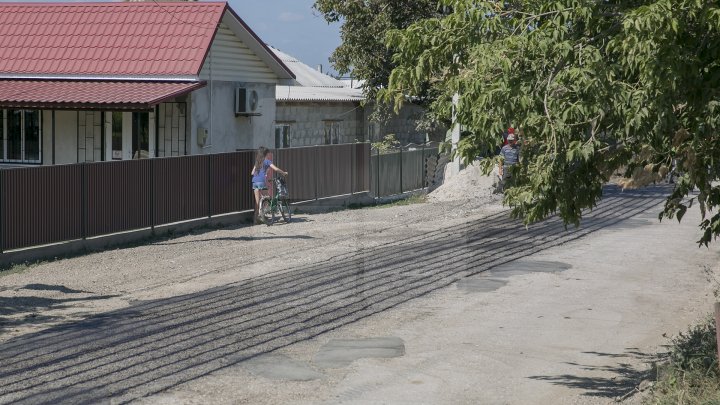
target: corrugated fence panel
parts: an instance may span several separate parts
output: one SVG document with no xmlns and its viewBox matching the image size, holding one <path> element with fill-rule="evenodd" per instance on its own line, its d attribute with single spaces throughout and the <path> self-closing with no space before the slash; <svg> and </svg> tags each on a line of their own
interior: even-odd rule
<svg viewBox="0 0 720 405">
<path fill-rule="evenodd" d="M 370 143 L 364 143 L 362 144 L 355 144 L 355 158 L 354 163 L 355 165 L 354 180 L 353 184 L 354 192 L 370 191 Z"/>
<path fill-rule="evenodd" d="M 209 211 L 209 191 L 210 157 L 206 155 L 154 159 L 152 160 L 154 225 L 164 224 L 199 218 L 207 216 Z"/>
<path fill-rule="evenodd" d="M 212 215 L 222 214 L 254 209 L 254 199 L 251 187 L 251 173 L 255 155 L 254 151 L 238 152 L 209 155 L 210 161 L 210 186 Z"/>
<path fill-rule="evenodd" d="M 81 169 L 80 165 L 0 170 L 2 189 L 0 193 L 2 212 L 2 234 L 3 250 L 21 248 L 82 238 Z"/>
<path fill-rule="evenodd" d="M 274 163 L 280 168 L 289 173 L 287 180 L 288 191 L 290 200 L 297 201 L 311 200 L 316 198 L 316 191 L 317 171 L 316 164 L 317 160 L 317 147 L 300 147 L 302 148 L 282 149 L 276 150 L 274 154 Z"/>
<path fill-rule="evenodd" d="M 403 191 L 411 191 L 423 188 L 424 186 L 424 158 L 424 151 L 421 149 L 402 151 L 402 183 Z"/>
<path fill-rule="evenodd" d="M 401 156 L 399 152 L 380 154 L 379 171 L 380 169 L 379 184 L 379 196 L 382 197 L 401 193 L 401 181 L 400 172 Z"/>
<path fill-rule="evenodd" d="M 113 162 L 87 163 L 85 176 L 87 199 L 87 236 L 94 236 L 151 227 L 150 202 L 150 159 Z"/>
<path fill-rule="evenodd" d="M 343 145 L 321 146 L 317 147 L 318 156 L 316 161 L 318 176 L 317 192 L 319 198 L 348 194 L 351 194 L 353 169 L 352 168 L 354 145 L 350 144 Z"/>
<path fill-rule="evenodd" d="M 239 152 L 197 156 L 93 163 L 59 166 L 0 170 L 0 231 L 2 250 L 9 250 L 145 228 L 152 226 L 215 215 L 254 209 L 250 175 L 256 151 Z M 371 156 L 370 145 L 365 143 L 321 146 L 276 150 L 274 160 L 277 165 L 290 173 L 288 184 L 291 199 L 297 201 L 341 195 L 368 190 L 380 196 L 394 195 L 402 191 L 422 188 L 424 184 L 423 150 L 403 152 L 402 180 L 400 172 L 400 152 Z"/>
</svg>

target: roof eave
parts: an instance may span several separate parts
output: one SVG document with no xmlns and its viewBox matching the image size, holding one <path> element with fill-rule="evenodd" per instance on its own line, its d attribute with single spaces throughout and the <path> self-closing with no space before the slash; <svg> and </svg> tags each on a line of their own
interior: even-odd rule
<svg viewBox="0 0 720 405">
<path fill-rule="evenodd" d="M 127 111 L 152 111 L 156 105 L 186 94 L 206 86 L 207 81 L 201 81 L 194 85 L 146 102 L 136 103 L 90 103 L 68 102 L 45 102 L 0 100 L 0 108 L 15 109 L 39 109 L 43 110 L 102 111 L 118 110 Z"/>
</svg>

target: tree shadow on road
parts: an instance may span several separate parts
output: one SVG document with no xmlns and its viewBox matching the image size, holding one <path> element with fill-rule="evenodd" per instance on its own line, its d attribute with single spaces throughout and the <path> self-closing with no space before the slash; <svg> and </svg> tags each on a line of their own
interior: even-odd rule
<svg viewBox="0 0 720 405">
<path fill-rule="evenodd" d="M 228 237 L 223 237 L 200 239 L 184 241 L 160 242 L 154 243 L 151 245 L 174 245 L 205 242 L 216 241 L 231 241 L 236 242 L 238 241 L 247 242 L 267 240 L 290 239 L 305 240 L 316 239 L 315 237 L 304 235 L 289 235 L 285 236 L 281 235 L 273 235 L 271 236 L 250 236 Z"/>
<path fill-rule="evenodd" d="M 67 303 L 76 303 L 86 301 L 91 301 L 104 300 L 117 297 L 119 295 L 92 295 L 80 297 L 55 298 L 29 295 L 20 295 L 22 296 L 0 297 L 0 334 L 10 329 L 15 328 L 21 325 L 43 325 L 55 323 L 64 319 L 64 317 L 44 314 L 43 311 L 64 309 L 68 307 Z M 83 291 L 70 289 L 64 286 L 49 285 L 43 284 L 30 284 L 17 289 L 17 291 L 29 290 L 34 291 L 54 291 L 66 294 L 84 294 L 82 295 L 93 294 Z"/>
<path fill-rule="evenodd" d="M 589 226 L 569 229 L 556 217 L 526 227 L 503 212 L 463 224 L 414 235 L 370 249 L 360 249 L 323 260 L 274 271 L 261 276 L 191 294 L 135 303 L 129 307 L 10 340 L 0 345 L 0 403 L 96 403 L 110 400 L 121 403 L 156 394 L 237 364 L 255 356 L 307 340 L 390 309 L 501 265 L 574 240 L 627 219 L 659 204 L 664 193 L 641 191 L 635 193 L 611 194 L 588 215 L 594 221 Z M 558 383 L 572 384 L 600 393 L 619 392 L 628 385 L 572 376 L 537 377 Z M 630 375 L 634 370 L 615 370 Z"/>
<path fill-rule="evenodd" d="M 652 379 L 655 374 L 655 364 L 662 360 L 662 354 L 650 354 L 641 352 L 635 348 L 629 348 L 623 353 L 582 352 L 586 354 L 590 354 L 614 360 L 612 364 L 602 366 L 565 362 L 579 368 L 583 371 L 577 375 L 567 374 L 552 376 L 529 376 L 530 379 L 549 382 L 553 384 L 581 391 L 583 396 L 607 398 L 608 400 L 619 399 L 634 392 L 642 381 Z"/>
</svg>

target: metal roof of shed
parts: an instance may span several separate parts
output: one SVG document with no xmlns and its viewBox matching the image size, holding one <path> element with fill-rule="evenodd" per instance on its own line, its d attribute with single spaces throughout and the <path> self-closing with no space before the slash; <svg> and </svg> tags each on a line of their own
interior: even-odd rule
<svg viewBox="0 0 720 405">
<path fill-rule="evenodd" d="M 278 85 L 276 88 L 276 100 L 279 102 L 302 101 L 335 102 L 360 102 L 365 99 L 362 90 L 347 88 L 306 87 L 298 86 L 282 86 Z"/>
<path fill-rule="evenodd" d="M 296 77 L 295 80 L 299 86 L 314 87 L 318 87 L 339 88 L 346 87 L 344 82 L 334 78 L 315 69 L 302 62 L 296 58 L 270 46 L 270 50 L 293 72 Z"/>
</svg>

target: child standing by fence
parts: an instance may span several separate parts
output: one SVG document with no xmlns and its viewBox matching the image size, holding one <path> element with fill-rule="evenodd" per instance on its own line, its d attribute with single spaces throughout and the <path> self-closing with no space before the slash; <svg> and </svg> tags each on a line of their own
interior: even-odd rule
<svg viewBox="0 0 720 405">
<path fill-rule="evenodd" d="M 259 204 L 262 195 L 268 188 L 266 179 L 267 169 L 270 168 L 280 173 L 284 176 L 287 176 L 288 172 L 283 171 L 272 163 L 268 156 L 270 152 L 268 148 L 262 146 L 258 148 L 254 165 L 251 173 L 252 179 L 252 188 L 254 193 L 255 201 L 254 219 L 255 223 L 258 223 Z"/>
</svg>

